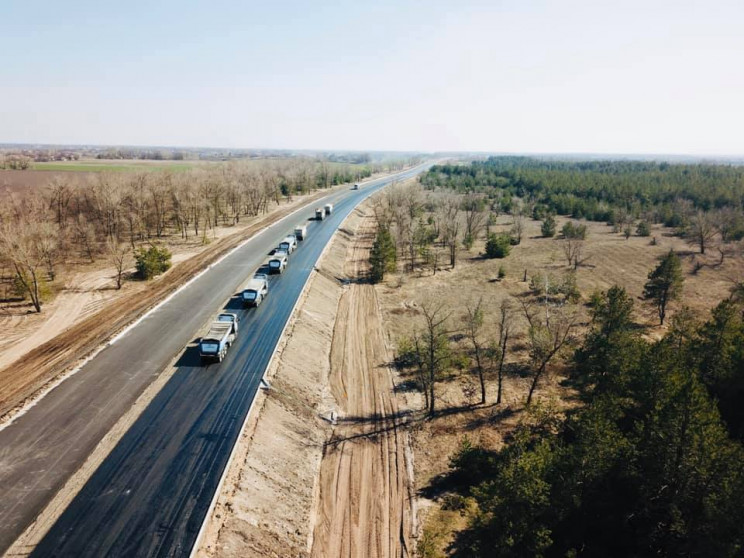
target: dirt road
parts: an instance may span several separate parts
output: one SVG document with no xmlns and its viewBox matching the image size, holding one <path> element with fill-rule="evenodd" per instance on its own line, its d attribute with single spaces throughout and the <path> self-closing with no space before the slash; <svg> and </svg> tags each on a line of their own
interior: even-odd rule
<svg viewBox="0 0 744 558">
<path fill-rule="evenodd" d="M 412 520 L 410 490 L 411 485 L 406 460 L 406 432 L 399 426 L 402 419 L 395 396 L 392 372 L 389 365 L 391 359 L 385 343 L 379 307 L 374 286 L 363 282 L 374 234 L 373 218 L 370 211 L 359 228 L 354 242 L 347 255 L 346 275 L 359 283 L 352 283 L 342 296 L 339 304 L 331 352 L 330 390 L 340 406 L 338 424 L 324 450 L 320 479 L 320 497 L 311 556 L 318 557 L 363 556 L 372 558 L 408 556 L 412 554 L 410 537 Z"/>
</svg>

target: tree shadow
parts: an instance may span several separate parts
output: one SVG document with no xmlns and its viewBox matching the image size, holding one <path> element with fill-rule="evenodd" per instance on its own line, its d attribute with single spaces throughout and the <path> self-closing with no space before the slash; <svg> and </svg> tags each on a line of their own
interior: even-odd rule
<svg viewBox="0 0 744 558">
<path fill-rule="evenodd" d="M 415 379 L 409 379 L 395 384 L 393 390 L 394 393 L 408 393 L 419 392 L 420 390 L 419 382 Z"/>
<path fill-rule="evenodd" d="M 474 418 L 465 425 L 465 431 L 472 431 L 487 425 L 494 425 L 514 416 L 518 411 L 509 405 L 501 405 L 497 406 L 495 403 L 481 408 L 486 409 L 491 408 L 491 413 L 485 413 L 482 415 Z"/>
</svg>

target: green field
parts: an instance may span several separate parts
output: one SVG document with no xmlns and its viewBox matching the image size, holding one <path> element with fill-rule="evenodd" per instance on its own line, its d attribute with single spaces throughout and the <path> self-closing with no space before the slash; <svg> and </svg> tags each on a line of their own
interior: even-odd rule
<svg viewBox="0 0 744 558">
<path fill-rule="evenodd" d="M 177 172 L 182 172 L 193 168 L 194 164 L 187 162 L 160 163 L 148 162 L 109 162 L 97 161 L 42 162 L 32 164 L 31 169 L 42 171 L 91 172 L 119 172 L 156 171 L 171 170 Z"/>
</svg>

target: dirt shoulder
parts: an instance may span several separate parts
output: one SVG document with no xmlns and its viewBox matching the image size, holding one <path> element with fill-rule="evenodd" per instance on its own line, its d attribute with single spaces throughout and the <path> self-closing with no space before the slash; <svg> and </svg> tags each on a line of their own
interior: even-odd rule
<svg viewBox="0 0 744 558">
<path fill-rule="evenodd" d="M 223 229 L 211 243 L 205 246 L 184 246 L 174 254 L 174 265 L 167 273 L 148 283 L 130 283 L 120 291 L 103 288 L 111 270 L 97 269 L 85 274 L 76 275 L 68 281 L 69 287 L 39 316 L 18 317 L 6 312 L 0 319 L 0 323 L 13 330 L 13 342 L 5 345 L 4 354 L 0 356 L 0 400 L 0 415 L 7 420 L 13 409 L 18 407 L 66 371 L 74 368 L 104 343 L 178 288 L 211 263 L 269 225 L 294 211 L 299 207 L 327 194 L 327 190 L 307 196 L 297 197 L 291 202 L 277 206 L 267 214 L 256 218 L 238 227 Z"/>
<path fill-rule="evenodd" d="M 339 408 L 338 425 L 325 446 L 320 475 L 320 495 L 311 556 L 318 557 L 363 556 L 372 557 L 396 557 L 412 555 L 410 543 L 412 515 L 410 494 L 411 482 L 406 456 L 407 432 L 401 423 L 406 420 L 407 413 L 400 408 L 395 393 L 390 354 L 386 348 L 381 314 L 374 286 L 363 281 L 368 268 L 369 253 L 375 236 L 376 225 L 371 211 L 364 215 L 346 261 L 346 276 L 355 281 L 344 292 L 339 303 L 331 353 L 330 388 Z"/>
</svg>

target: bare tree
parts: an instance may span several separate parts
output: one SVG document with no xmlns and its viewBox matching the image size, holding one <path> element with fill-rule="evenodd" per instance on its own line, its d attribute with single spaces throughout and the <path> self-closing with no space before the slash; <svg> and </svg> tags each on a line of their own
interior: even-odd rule
<svg viewBox="0 0 744 558">
<path fill-rule="evenodd" d="M 47 240 L 46 235 L 51 234 L 54 229 L 46 226 L 50 223 L 42 223 L 38 221 L 21 220 L 16 222 L 5 221 L 0 229 L 0 246 L 6 258 L 11 262 L 16 275 L 16 279 L 30 299 L 35 311 L 41 313 L 43 276 L 43 269 L 47 265 L 45 251 L 43 245 Z"/>
<path fill-rule="evenodd" d="M 720 233 L 722 242 L 727 243 L 732 241 L 736 233 L 744 224 L 744 217 L 741 208 L 735 209 L 731 207 L 724 207 L 716 213 L 714 220 L 718 231 Z"/>
<path fill-rule="evenodd" d="M 498 379 L 497 398 L 496 403 L 500 404 L 502 400 L 504 364 L 506 358 L 508 342 L 511 334 L 512 322 L 512 310 L 510 301 L 506 298 L 502 300 L 500 307 L 499 321 L 497 325 L 498 331 Z"/>
<path fill-rule="evenodd" d="M 705 254 L 706 247 L 712 242 L 716 234 L 716 228 L 713 220 L 707 212 L 699 211 L 692 217 L 690 225 L 688 239 L 689 244 L 699 246 L 701 254 Z"/>
<path fill-rule="evenodd" d="M 456 196 L 449 196 L 443 200 L 440 208 L 442 228 L 441 232 L 443 241 L 449 249 L 450 265 L 453 269 L 456 264 L 457 249 L 460 233 L 460 199 Z"/>
<path fill-rule="evenodd" d="M 481 336 L 484 320 L 483 302 L 481 297 L 475 304 L 466 304 L 466 312 L 463 318 L 466 334 L 473 349 L 473 354 L 479 379 L 481 394 L 481 404 L 486 404 L 486 388 L 485 384 L 486 366 L 486 351 Z"/>
<path fill-rule="evenodd" d="M 562 245 L 563 251 L 568 263 L 568 266 L 577 269 L 587 259 L 583 257 L 584 243 L 584 238 L 565 237 L 562 241 Z"/>
<path fill-rule="evenodd" d="M 79 213 L 74 223 L 74 238 L 75 244 L 79 247 L 81 254 L 86 255 L 92 263 L 95 259 L 95 254 L 97 253 L 96 244 L 96 230 L 94 225 L 87 220 L 85 214 Z"/>
<path fill-rule="evenodd" d="M 415 269 L 416 259 L 416 245 L 415 224 L 420 213 L 423 203 L 423 192 L 419 183 L 409 183 L 402 186 L 402 194 L 403 208 L 405 212 L 405 219 L 402 221 L 406 224 L 405 237 L 409 254 L 411 273 Z"/>
<path fill-rule="evenodd" d="M 449 363 L 450 357 L 450 351 L 448 333 L 445 326 L 451 315 L 451 311 L 446 310 L 443 302 L 427 302 L 420 305 L 425 322 L 425 328 L 422 339 L 420 356 L 427 374 L 427 381 L 429 392 L 428 401 L 429 405 L 428 412 L 432 415 L 435 411 L 435 384 Z"/>
<path fill-rule="evenodd" d="M 55 213 L 57 224 L 61 229 L 65 227 L 67 222 L 69 207 L 75 193 L 74 189 L 68 181 L 55 175 L 49 183 L 50 201 L 50 205 Z"/>
<path fill-rule="evenodd" d="M 107 253 L 109 260 L 115 268 L 115 281 L 117 290 L 121 288 L 122 284 L 123 273 L 130 265 L 132 252 L 128 246 L 108 238 L 107 243 Z"/>
<path fill-rule="evenodd" d="M 482 197 L 471 192 L 466 195 L 462 205 L 463 205 L 465 216 L 465 231 L 464 242 L 465 246 L 469 251 L 486 222 L 487 213 L 484 210 L 484 203 Z"/>
<path fill-rule="evenodd" d="M 59 235 L 58 228 L 54 226 L 51 222 L 41 220 L 35 224 L 36 231 L 35 238 L 36 248 L 46 267 L 49 278 L 52 282 L 56 277 L 55 267 L 59 254 Z"/>
<path fill-rule="evenodd" d="M 529 405 L 540 380 L 544 375 L 548 365 L 558 352 L 572 341 L 571 334 L 577 322 L 578 314 L 563 307 L 554 312 L 549 321 L 536 321 L 529 329 L 530 362 L 533 374 L 533 378 L 526 401 Z"/>
</svg>

